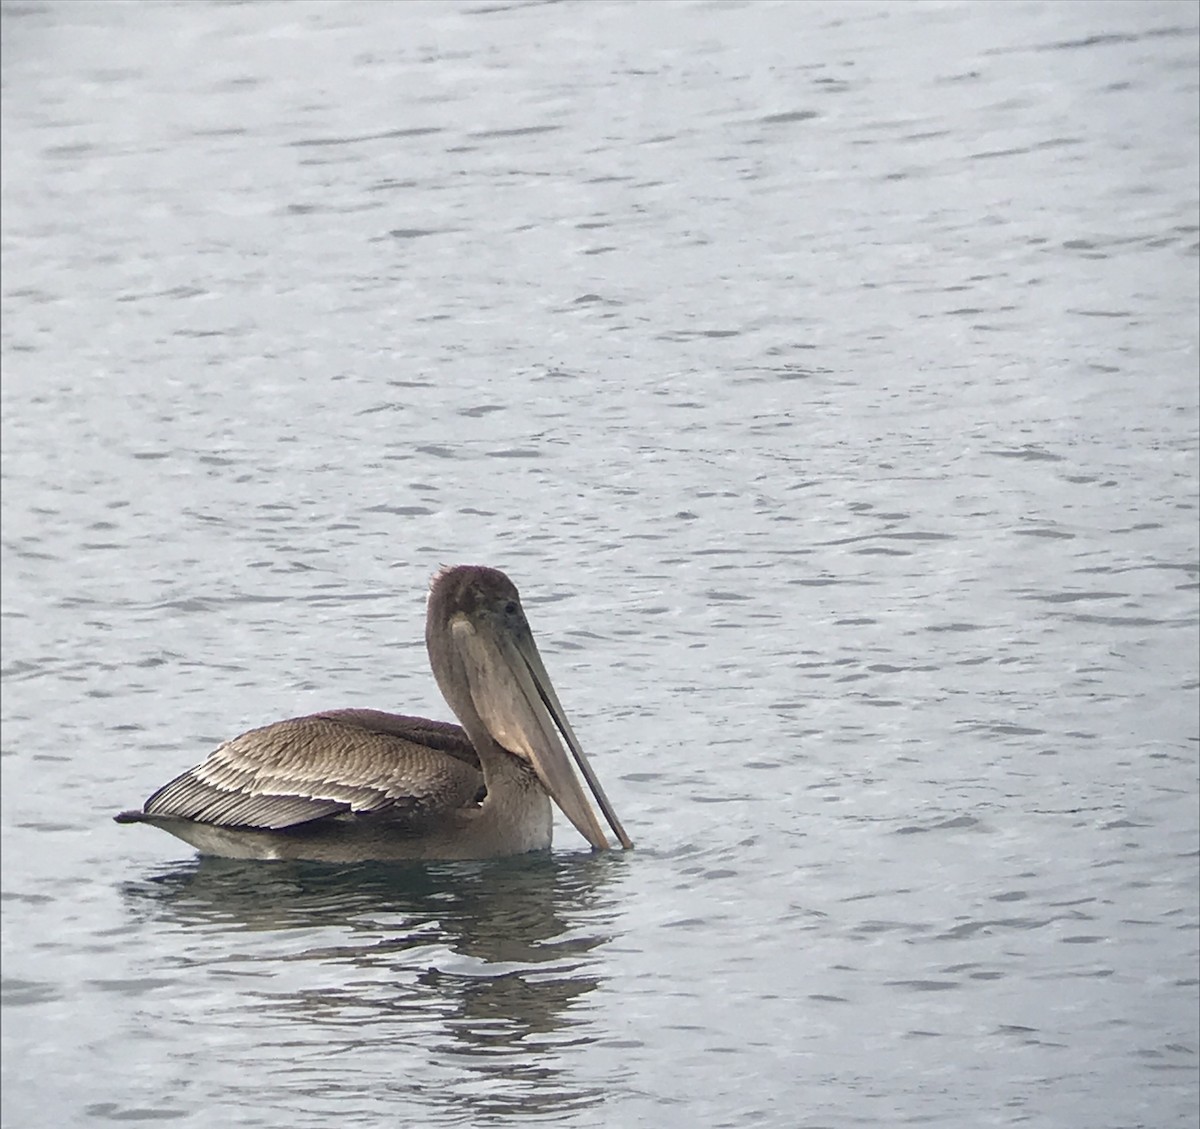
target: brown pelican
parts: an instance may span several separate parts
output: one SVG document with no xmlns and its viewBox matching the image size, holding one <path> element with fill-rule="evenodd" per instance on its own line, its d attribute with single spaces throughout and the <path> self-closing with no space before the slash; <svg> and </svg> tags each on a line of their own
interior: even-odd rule
<svg viewBox="0 0 1200 1129">
<path fill-rule="evenodd" d="M 256 859 L 303 859 L 344 862 L 372 859 L 479 859 L 549 848 L 552 832 L 551 798 L 596 850 L 610 845 L 569 762 L 555 727 L 565 740 L 621 846 L 632 846 L 580 747 L 545 670 L 513 583 L 501 571 L 481 566 L 445 568 L 433 578 L 427 602 L 426 645 L 440 691 L 463 725 L 368 710 L 342 709 L 281 721 L 239 735 L 151 795 L 142 809 L 118 814 L 117 823 L 150 823 L 188 842 L 203 854 Z"/>
</svg>

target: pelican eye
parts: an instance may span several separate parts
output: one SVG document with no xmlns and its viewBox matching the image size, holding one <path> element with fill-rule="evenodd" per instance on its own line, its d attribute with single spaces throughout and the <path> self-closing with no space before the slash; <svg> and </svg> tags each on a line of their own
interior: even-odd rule
<svg viewBox="0 0 1200 1129">
<path fill-rule="evenodd" d="M 518 604 L 514 601 L 509 601 L 505 606 L 505 614 L 511 616 L 516 615 L 519 609 Z"/>
</svg>

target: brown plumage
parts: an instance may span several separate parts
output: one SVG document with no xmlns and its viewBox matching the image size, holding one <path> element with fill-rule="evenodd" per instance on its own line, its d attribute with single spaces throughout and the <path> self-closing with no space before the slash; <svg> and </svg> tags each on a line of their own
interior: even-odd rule
<svg viewBox="0 0 1200 1129">
<path fill-rule="evenodd" d="M 538 656 L 516 589 L 503 573 L 480 566 L 457 566 L 435 576 L 428 604 L 426 636 L 432 665 L 444 694 L 464 725 L 363 709 L 333 710 L 273 723 L 228 740 L 202 761 L 152 794 L 142 809 L 118 814 L 117 822 L 155 824 L 210 854 L 254 858 L 308 858 L 342 862 L 373 858 L 469 858 L 514 853 L 549 846 L 551 796 L 597 849 L 608 843 L 567 761 L 554 726 L 565 736 L 622 845 L 631 845 L 585 761 Z"/>
<path fill-rule="evenodd" d="M 350 813 L 382 817 L 399 824 L 424 822 L 441 811 L 458 809 L 482 800 L 486 792 L 477 754 L 460 726 L 378 711 L 344 709 L 285 720 L 250 731 L 222 744 L 204 761 L 153 793 L 141 812 L 121 813 L 118 822 L 137 822 L 153 815 L 201 821 L 218 826 L 278 830 L 329 816 Z"/>
</svg>

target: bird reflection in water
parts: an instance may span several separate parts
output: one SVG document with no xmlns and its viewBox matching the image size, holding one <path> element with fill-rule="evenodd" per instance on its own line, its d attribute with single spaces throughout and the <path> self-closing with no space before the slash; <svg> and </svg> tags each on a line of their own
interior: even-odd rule
<svg viewBox="0 0 1200 1129">
<path fill-rule="evenodd" d="M 218 1010 L 246 1013 L 208 1017 L 217 1023 L 256 1024 L 266 1043 L 277 1035 L 280 1053 L 296 1063 L 298 1044 L 321 1049 L 305 1067 L 293 1067 L 287 1088 L 318 1095 L 347 1085 L 338 1065 L 340 1055 L 387 1054 L 396 1099 L 474 1118 L 545 1115 L 601 1103 L 604 1088 L 583 1085 L 571 1063 L 572 1049 L 599 1038 L 581 1001 L 603 982 L 598 949 L 610 940 L 618 901 L 611 887 L 621 855 L 606 854 L 399 866 L 367 863 L 344 868 L 294 862 L 268 868 L 233 860 L 203 859 L 123 887 L 130 916 L 180 939 L 203 937 L 202 946 L 188 941 L 186 964 L 210 966 L 245 983 L 294 981 L 297 960 L 312 967 L 304 987 L 288 992 L 258 990 L 217 997 Z M 246 934 L 289 933 L 286 959 L 277 945 L 253 945 Z M 314 944 L 297 953 L 295 931 L 312 932 Z"/>
</svg>

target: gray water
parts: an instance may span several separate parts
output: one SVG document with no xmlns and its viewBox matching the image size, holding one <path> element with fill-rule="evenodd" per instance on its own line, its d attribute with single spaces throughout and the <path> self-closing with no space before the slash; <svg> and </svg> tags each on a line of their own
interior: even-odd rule
<svg viewBox="0 0 1200 1129">
<path fill-rule="evenodd" d="M 1198 1099 L 1197 7 L 1190 3 L 3 4 L 3 1125 L 10 1128 L 160 1121 L 183 1125 L 930 1126 L 1167 1127 L 1195 1125 Z M 198 861 L 180 841 L 109 820 L 237 731 L 315 709 L 357 705 L 447 717 L 423 655 L 423 591 L 439 564 L 466 561 L 502 566 L 516 580 L 563 702 L 638 850 L 594 856 L 563 820 L 552 856 L 459 866 L 330 868 Z"/>
</svg>

